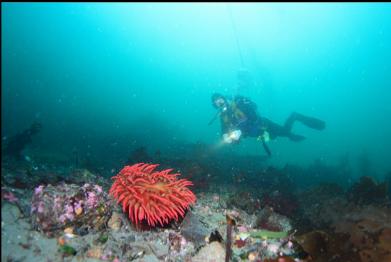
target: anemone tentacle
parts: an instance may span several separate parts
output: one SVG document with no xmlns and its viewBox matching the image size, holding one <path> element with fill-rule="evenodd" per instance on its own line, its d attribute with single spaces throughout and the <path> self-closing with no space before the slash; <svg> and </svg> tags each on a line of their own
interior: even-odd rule
<svg viewBox="0 0 391 262">
<path fill-rule="evenodd" d="M 129 218 L 134 224 L 138 224 L 145 220 L 150 226 L 154 226 L 158 224 L 163 225 L 171 220 L 177 220 L 185 214 L 186 209 L 197 200 L 193 192 L 186 186 L 193 186 L 192 182 L 185 179 L 177 179 L 178 173 L 169 173 L 174 169 L 168 169 L 160 171 L 154 171 L 160 165 L 156 164 L 137 163 L 131 166 L 125 166 L 117 175 L 112 177 L 114 181 L 109 191 L 110 195 L 112 195 L 122 207 L 123 212 L 127 213 Z"/>
</svg>

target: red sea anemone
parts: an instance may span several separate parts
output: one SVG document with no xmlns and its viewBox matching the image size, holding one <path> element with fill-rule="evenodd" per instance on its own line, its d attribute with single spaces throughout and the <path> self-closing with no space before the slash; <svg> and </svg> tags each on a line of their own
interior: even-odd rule
<svg viewBox="0 0 391 262">
<path fill-rule="evenodd" d="M 162 225 L 169 222 L 172 219 L 178 220 L 179 216 L 184 216 L 185 211 L 190 205 L 196 201 L 196 196 L 186 187 L 194 184 L 186 179 L 177 179 L 178 174 L 169 174 L 173 169 L 168 169 L 160 171 L 154 171 L 158 164 L 151 164 L 139 163 L 131 166 L 126 166 L 115 176 L 111 178 L 115 180 L 109 192 L 118 202 L 122 204 L 123 211 L 128 213 L 130 220 L 137 225 L 139 223 L 144 220 L 151 226 L 155 226 L 158 222 Z"/>
</svg>

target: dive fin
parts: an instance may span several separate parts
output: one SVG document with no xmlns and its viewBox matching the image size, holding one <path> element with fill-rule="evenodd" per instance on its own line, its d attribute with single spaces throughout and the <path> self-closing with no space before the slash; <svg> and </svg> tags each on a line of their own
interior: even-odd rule
<svg viewBox="0 0 391 262">
<path fill-rule="evenodd" d="M 298 142 L 303 140 L 307 138 L 306 137 L 299 135 L 294 134 L 290 134 L 289 137 L 290 140 Z"/>
<path fill-rule="evenodd" d="M 301 115 L 303 114 L 296 113 L 296 120 L 309 127 L 314 129 L 321 130 L 325 129 L 325 122 L 319 119 L 312 117 Z"/>
</svg>

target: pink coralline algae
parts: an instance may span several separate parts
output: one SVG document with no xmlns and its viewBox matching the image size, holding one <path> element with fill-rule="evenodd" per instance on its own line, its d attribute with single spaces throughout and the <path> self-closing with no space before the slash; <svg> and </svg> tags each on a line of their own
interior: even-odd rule
<svg viewBox="0 0 391 262">
<path fill-rule="evenodd" d="M 97 193 L 101 193 L 102 191 L 102 187 L 98 185 L 95 185 L 94 188 L 95 189 Z"/>
<path fill-rule="evenodd" d="M 249 229 L 245 226 L 241 225 L 242 226 L 238 226 L 238 228 L 239 232 L 247 232 L 248 230 Z"/>
<path fill-rule="evenodd" d="M 88 197 L 86 203 L 89 208 L 93 208 L 96 207 L 98 201 L 97 198 L 96 194 L 93 192 L 89 192 L 87 193 Z"/>
<path fill-rule="evenodd" d="M 65 214 L 64 214 L 67 219 L 71 221 L 74 219 L 74 209 L 72 205 L 68 204 L 67 204 L 65 208 Z"/>
<path fill-rule="evenodd" d="M 38 186 L 36 189 L 35 187 L 34 194 L 36 195 L 40 194 L 40 192 L 41 194 L 44 187 L 45 186 L 42 185 Z"/>
<path fill-rule="evenodd" d="M 55 197 L 54 200 L 54 208 L 57 209 L 61 208 L 61 198 L 59 197 Z"/>
<path fill-rule="evenodd" d="M 38 207 L 37 209 L 38 213 L 43 213 L 44 211 L 44 203 L 43 202 L 39 202 Z"/>
</svg>

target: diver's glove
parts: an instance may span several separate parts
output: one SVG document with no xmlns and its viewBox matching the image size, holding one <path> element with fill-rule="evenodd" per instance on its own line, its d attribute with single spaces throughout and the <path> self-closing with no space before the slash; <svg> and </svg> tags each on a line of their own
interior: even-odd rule
<svg viewBox="0 0 391 262">
<path fill-rule="evenodd" d="M 262 143 L 263 147 L 266 152 L 269 158 L 270 156 L 271 158 L 271 152 L 268 146 L 267 147 L 267 142 L 271 141 L 270 140 L 270 136 L 269 131 L 268 133 L 265 129 L 262 134 L 263 135 L 260 135 L 257 139 L 259 142 L 259 139 Z"/>
<path fill-rule="evenodd" d="M 269 142 L 270 140 L 270 136 L 269 131 L 268 133 L 265 129 L 262 134 L 263 135 L 258 136 L 257 140 L 260 141 L 258 140 L 263 140 L 265 142 Z"/>
</svg>

